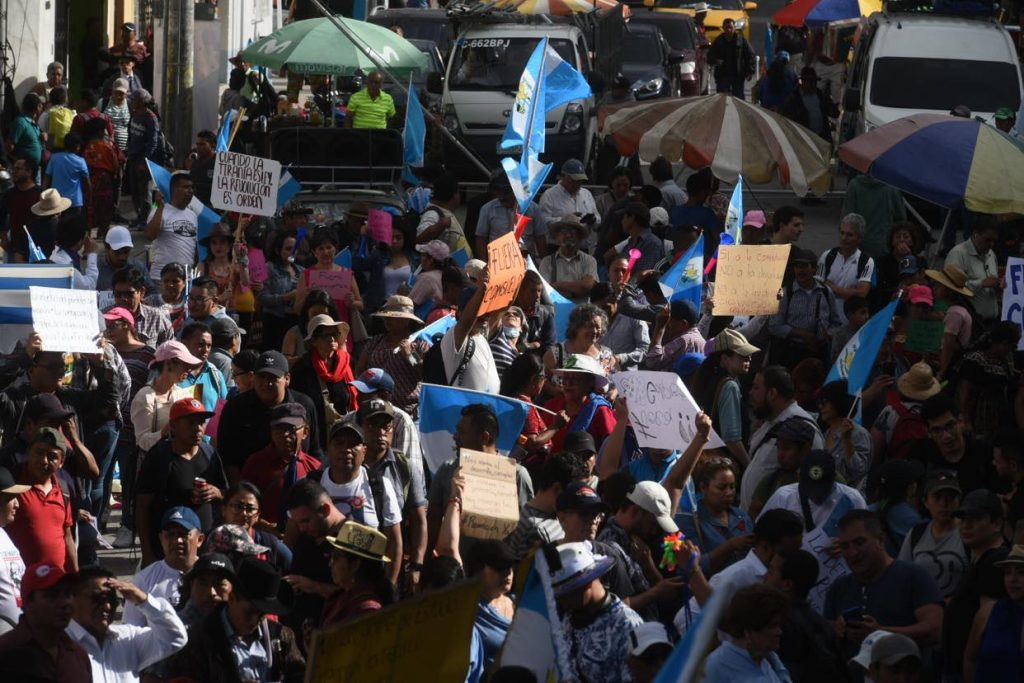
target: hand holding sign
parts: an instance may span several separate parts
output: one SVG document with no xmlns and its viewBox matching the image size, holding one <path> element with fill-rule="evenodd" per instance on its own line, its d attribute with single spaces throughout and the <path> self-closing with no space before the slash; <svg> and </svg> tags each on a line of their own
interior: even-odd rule
<svg viewBox="0 0 1024 683">
<path fill-rule="evenodd" d="M 478 316 L 510 306 L 517 293 L 526 271 L 526 264 L 523 258 L 514 233 L 510 232 L 490 242 L 487 249 L 489 278 L 485 288 L 484 297 L 478 312 Z"/>
<path fill-rule="evenodd" d="M 97 305 L 97 292 L 93 290 L 71 290 L 29 286 L 33 327 L 40 337 L 41 347 L 49 351 L 72 352 L 94 354 L 100 351 L 96 340 L 100 338 L 99 317 Z"/>
<path fill-rule="evenodd" d="M 778 312 L 779 304 L 777 294 L 785 272 L 791 246 L 792 245 L 720 246 L 718 254 L 717 271 L 714 294 L 716 315 L 770 315 Z"/>
<path fill-rule="evenodd" d="M 338 270 L 309 270 L 309 288 L 326 290 L 334 301 L 346 301 L 352 287 L 353 273 L 351 269 L 342 268 Z"/>
<path fill-rule="evenodd" d="M 709 423 L 697 419 L 700 409 L 679 377 L 671 372 L 632 371 L 612 374 L 610 379 L 627 401 L 630 423 L 633 428 L 640 446 L 676 450 L 682 450 L 692 441 L 697 433 L 708 428 L 708 449 L 724 447 L 724 442 L 710 427 Z"/>
</svg>

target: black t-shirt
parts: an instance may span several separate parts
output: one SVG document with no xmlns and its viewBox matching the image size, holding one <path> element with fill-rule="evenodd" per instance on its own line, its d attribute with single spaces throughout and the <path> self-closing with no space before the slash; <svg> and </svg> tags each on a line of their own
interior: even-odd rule
<svg viewBox="0 0 1024 683">
<path fill-rule="evenodd" d="M 1006 597 L 1003 572 L 995 563 L 1006 558 L 1010 549 L 1004 545 L 987 551 L 968 568 L 961 581 L 946 607 L 943 625 L 942 645 L 946 671 L 960 673 L 963 669 L 963 654 L 975 615 L 980 607 L 981 598 L 1001 599 Z"/>
<path fill-rule="evenodd" d="M 331 547 L 326 541 L 319 544 L 304 534 L 299 537 L 294 546 L 290 573 L 308 578 L 321 583 L 332 583 L 330 568 Z M 304 620 L 310 619 L 319 624 L 325 599 L 316 594 L 296 592 L 292 609 L 285 622 L 294 629 L 300 629 Z"/>
<path fill-rule="evenodd" d="M 207 205 L 211 204 L 211 196 L 214 168 L 216 160 L 216 154 L 206 159 L 198 158 L 193 161 L 190 172 L 190 177 L 193 182 L 195 196 Z"/>
<path fill-rule="evenodd" d="M 239 394 L 228 400 L 223 409 L 218 429 L 218 447 L 225 466 L 243 467 L 248 456 L 270 445 L 271 433 L 269 422 L 270 410 L 258 397 L 253 390 Z M 308 434 L 303 443 L 303 451 L 323 461 L 324 457 L 323 450 L 320 445 L 316 421 L 309 424 Z M 288 389 L 283 402 L 296 402 L 301 404 L 309 415 L 317 415 L 313 401 L 306 395 L 300 392 Z"/>
<path fill-rule="evenodd" d="M 957 463 L 951 463 L 944 458 L 935 444 L 931 439 L 922 439 L 911 446 L 907 457 L 924 463 L 927 472 L 938 470 L 952 470 L 956 472 L 958 481 L 964 493 L 979 489 L 991 489 L 995 478 L 992 463 L 992 447 L 988 441 L 981 439 L 967 439 L 964 456 Z"/>
</svg>

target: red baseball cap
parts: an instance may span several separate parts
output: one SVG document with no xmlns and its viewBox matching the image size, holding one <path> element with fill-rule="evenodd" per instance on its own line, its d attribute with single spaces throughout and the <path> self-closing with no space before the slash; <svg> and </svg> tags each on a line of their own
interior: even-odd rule
<svg viewBox="0 0 1024 683">
<path fill-rule="evenodd" d="M 173 421 L 180 418 L 195 415 L 202 415 L 207 418 L 213 417 L 214 413 L 206 410 L 202 403 L 194 398 L 186 398 L 176 401 L 172 406 L 170 412 L 170 420 Z"/>
<path fill-rule="evenodd" d="M 115 307 L 103 314 L 104 321 L 111 322 L 119 320 L 124 320 L 129 323 L 130 326 L 134 328 L 135 324 L 135 319 L 133 314 L 125 308 L 121 307 Z"/>
<path fill-rule="evenodd" d="M 36 563 L 27 568 L 22 578 L 21 585 L 21 598 L 23 603 L 28 600 L 31 594 L 38 590 L 46 590 L 55 586 L 69 575 L 59 566 L 47 563 Z"/>
</svg>

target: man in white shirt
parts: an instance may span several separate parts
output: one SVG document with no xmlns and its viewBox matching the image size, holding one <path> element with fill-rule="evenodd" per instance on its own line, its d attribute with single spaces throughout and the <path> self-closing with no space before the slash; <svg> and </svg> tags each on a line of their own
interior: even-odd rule
<svg viewBox="0 0 1024 683">
<path fill-rule="evenodd" d="M 56 245 L 49 259 L 54 263 L 73 266 L 73 289 L 96 290 L 98 277 L 97 244 L 87 232 L 84 219 L 65 220 L 58 225 Z M 81 267 L 82 258 L 79 254 L 79 250 L 84 248 L 85 271 Z"/>
<path fill-rule="evenodd" d="M 817 276 L 835 295 L 835 308 L 837 316 L 844 324 L 847 320 L 843 308 L 844 301 L 853 296 L 866 297 L 870 291 L 875 269 L 875 261 L 860 249 L 866 228 L 866 222 L 862 215 L 851 213 L 841 219 L 839 230 L 839 246 L 826 251 L 819 256 Z"/>
<path fill-rule="evenodd" d="M 72 593 L 72 619 L 66 630 L 67 634 L 88 652 L 94 682 L 125 683 L 140 681 L 138 672 L 182 649 L 188 642 L 186 628 L 167 600 L 149 595 L 134 584 L 116 579 L 113 573 L 103 567 L 94 566 L 83 569 L 75 578 Z M 136 607 L 145 619 L 145 627 L 111 623 L 118 605 L 122 599 Z"/>
<path fill-rule="evenodd" d="M 463 309 L 459 311 L 457 324 L 446 332 L 440 343 L 444 366 L 444 371 L 452 386 L 475 390 L 497 395 L 500 389 L 500 381 L 487 338 L 487 316 L 477 320 L 477 314 L 485 296 L 490 280 L 489 270 L 485 269 L 481 274 L 477 288 Z"/>
<path fill-rule="evenodd" d="M 19 485 L 10 471 L 0 466 L 0 635 L 14 628 L 18 622 L 21 613 L 20 598 L 20 587 L 26 566 L 19 551 L 3 528 L 15 518 L 19 505 L 18 496 L 28 491 L 32 487 L 25 485 Z"/>
<path fill-rule="evenodd" d="M 495 198 L 481 206 L 475 230 L 474 254 L 486 258 L 488 243 L 515 229 L 515 216 L 518 212 L 518 206 L 507 175 L 503 171 L 491 181 L 490 189 Z M 523 232 L 521 239 L 522 243 L 535 260 L 543 258 L 548 252 L 548 225 L 538 205 L 532 201 L 524 214 L 530 219 Z"/>
<path fill-rule="evenodd" d="M 764 477 L 775 472 L 779 468 L 774 427 L 792 416 L 807 420 L 814 428 L 815 432 L 812 448 L 817 449 L 823 448 L 824 441 L 813 417 L 798 405 L 794 399 L 795 389 L 789 372 L 781 366 L 769 366 L 756 373 L 749 395 L 755 417 L 763 421 L 760 427 L 751 435 L 748 452 L 752 460 L 742 475 L 741 485 L 740 508 L 747 510 L 757 486 Z"/>
<path fill-rule="evenodd" d="M 175 506 L 166 511 L 161 521 L 160 540 L 165 556 L 163 560 L 156 561 L 138 572 L 131 582 L 151 596 L 165 599 L 172 604 L 177 604 L 179 597 L 179 584 L 182 576 L 189 571 L 198 559 L 198 549 L 206 538 L 201 532 L 201 523 L 197 514 L 190 508 L 183 506 Z M 130 601 L 124 608 L 123 623 L 137 626 L 145 626 L 148 618 L 139 607 Z M 140 535 L 147 531 L 140 529 Z"/>
<path fill-rule="evenodd" d="M 851 509 L 866 509 L 866 503 L 860 492 L 853 488 L 836 482 L 836 465 L 832 455 L 822 450 L 814 450 L 805 457 L 800 468 L 800 479 L 798 483 L 785 485 L 776 490 L 764 505 L 759 521 L 769 509 L 786 509 L 800 515 L 808 532 L 820 528 L 831 538 L 838 537 L 838 521 Z"/>
<path fill-rule="evenodd" d="M 592 252 L 595 231 L 602 221 L 592 193 L 582 186 L 582 182 L 588 180 L 583 163 L 576 159 L 569 159 L 562 165 L 560 181 L 545 191 L 539 202 L 542 214 L 549 225 L 563 216 L 574 214 L 579 217 L 582 223 L 587 226 L 591 234 L 584 242 L 583 249 Z"/>
<path fill-rule="evenodd" d="M 169 263 L 191 264 L 196 262 L 198 225 L 197 214 L 189 207 L 194 195 L 192 179 L 185 171 L 173 174 L 170 181 L 171 199 L 167 203 L 160 190 L 153 193 L 156 207 L 150 214 L 144 230 L 145 237 L 152 241 L 153 253 L 150 274 L 154 281 L 159 280 L 162 268 Z"/>
</svg>

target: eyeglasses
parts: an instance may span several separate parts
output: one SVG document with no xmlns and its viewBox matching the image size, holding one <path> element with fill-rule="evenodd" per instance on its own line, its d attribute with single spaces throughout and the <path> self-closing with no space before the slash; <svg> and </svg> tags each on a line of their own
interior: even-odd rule
<svg viewBox="0 0 1024 683">
<path fill-rule="evenodd" d="M 246 514 L 254 514 L 258 512 L 260 508 L 256 505 L 237 503 L 232 503 L 227 506 L 234 511 Z"/>
<path fill-rule="evenodd" d="M 89 597 L 94 606 L 99 607 L 106 605 L 110 605 L 116 608 L 121 604 L 121 596 L 114 590 L 105 591 L 91 594 Z"/>
</svg>

